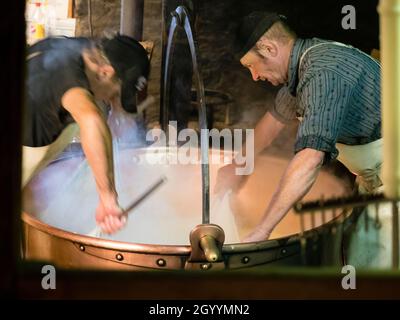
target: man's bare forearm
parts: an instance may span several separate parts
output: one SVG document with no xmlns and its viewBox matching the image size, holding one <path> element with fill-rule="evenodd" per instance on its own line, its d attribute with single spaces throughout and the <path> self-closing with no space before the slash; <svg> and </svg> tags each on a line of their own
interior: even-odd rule
<svg viewBox="0 0 400 320">
<path fill-rule="evenodd" d="M 113 155 L 111 134 L 105 121 L 100 114 L 93 114 L 78 123 L 81 129 L 81 141 L 83 149 L 89 164 L 92 169 L 95 178 L 98 191 L 102 201 L 106 203 L 114 199 L 116 195 L 113 168 Z"/>
<path fill-rule="evenodd" d="M 281 179 L 278 187 L 274 194 L 262 220 L 260 226 L 269 235 L 275 227 L 282 219 L 295 203 L 298 201 L 309 191 L 316 179 L 323 162 L 324 156 L 324 152 L 319 151 L 312 149 L 304 149 L 296 154 L 289 164 L 284 174 Z"/>
<path fill-rule="evenodd" d="M 113 169 L 113 162 L 112 139 L 110 131 L 106 122 L 94 101 L 92 96 L 87 90 L 80 88 L 72 88 L 63 95 L 62 102 L 65 109 L 70 112 L 80 129 L 82 147 L 86 156 L 95 178 L 97 187 L 101 201 L 105 204 L 109 204 L 116 201 L 116 196 Z"/>
<path fill-rule="evenodd" d="M 274 118 L 270 112 L 267 112 L 260 120 L 257 124 L 254 131 L 254 157 L 256 157 L 265 149 L 271 145 L 271 144 L 279 134 L 285 126 L 285 124 L 281 122 Z M 243 157 L 247 156 L 246 153 L 246 144 L 243 144 L 241 154 L 242 152 Z"/>
<path fill-rule="evenodd" d="M 267 112 L 261 120 L 257 124 L 255 130 L 255 155 L 257 155 L 270 145 L 275 139 L 279 134 L 285 126 L 285 124 L 281 122 L 274 118 L 270 112 Z"/>
</svg>

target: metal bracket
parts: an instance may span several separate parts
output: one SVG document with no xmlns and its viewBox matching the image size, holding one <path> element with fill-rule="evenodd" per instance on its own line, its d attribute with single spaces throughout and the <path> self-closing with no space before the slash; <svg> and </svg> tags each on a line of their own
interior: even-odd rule
<svg viewBox="0 0 400 320">
<path fill-rule="evenodd" d="M 213 224 L 202 224 L 197 226 L 191 231 L 190 236 L 191 250 L 192 248 L 191 254 L 185 265 L 185 269 L 199 270 L 220 269 L 225 269 L 225 263 L 223 259 L 222 250 L 225 238 L 224 230 L 220 226 Z"/>
</svg>

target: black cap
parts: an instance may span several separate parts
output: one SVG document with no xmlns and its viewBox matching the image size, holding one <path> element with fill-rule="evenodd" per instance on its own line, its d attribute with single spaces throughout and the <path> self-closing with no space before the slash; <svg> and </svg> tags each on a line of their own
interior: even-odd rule
<svg viewBox="0 0 400 320">
<path fill-rule="evenodd" d="M 137 85 L 141 78 L 142 77 L 147 79 L 150 66 L 146 51 L 138 41 L 128 36 L 118 34 L 110 39 L 104 38 L 101 42 L 104 52 L 115 70 L 117 75 L 122 80 L 121 91 L 121 104 L 124 109 L 129 112 L 136 112 L 136 99 Z"/>
<path fill-rule="evenodd" d="M 235 57 L 239 60 L 254 46 L 261 37 L 275 22 L 280 21 L 285 17 L 278 14 L 274 12 L 253 12 L 243 18 L 242 22 L 238 28 L 235 41 L 234 49 Z"/>
</svg>

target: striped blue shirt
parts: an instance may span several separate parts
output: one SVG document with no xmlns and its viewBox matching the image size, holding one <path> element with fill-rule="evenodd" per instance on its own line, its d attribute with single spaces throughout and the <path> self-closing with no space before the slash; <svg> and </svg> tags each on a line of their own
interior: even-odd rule
<svg viewBox="0 0 400 320">
<path fill-rule="evenodd" d="M 300 119 L 300 123 L 295 144 L 295 152 L 308 148 L 324 151 L 326 155 L 325 162 L 337 158 L 338 152 L 335 146 L 336 142 L 351 145 L 365 144 L 381 138 L 380 81 L 380 66 L 378 62 L 366 54 L 355 48 L 347 46 L 342 46 L 320 39 L 314 38 L 312 39 L 297 39 L 292 50 L 290 57 L 288 75 L 288 83 L 279 91 L 275 100 L 275 104 L 271 111 L 272 115 L 282 122 L 286 123 L 296 118 Z M 308 48 L 321 43 L 325 43 L 314 47 L 307 51 Z M 300 58 L 306 52 L 302 60 L 300 66 Z"/>
</svg>

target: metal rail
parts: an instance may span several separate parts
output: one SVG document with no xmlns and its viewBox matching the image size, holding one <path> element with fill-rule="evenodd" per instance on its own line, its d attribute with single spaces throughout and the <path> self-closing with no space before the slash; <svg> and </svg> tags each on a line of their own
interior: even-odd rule
<svg viewBox="0 0 400 320">
<path fill-rule="evenodd" d="M 374 204 L 375 206 L 375 224 L 376 228 L 380 228 L 379 215 L 379 206 L 383 203 L 391 203 L 392 207 L 392 269 L 399 269 L 400 244 L 399 241 L 399 204 L 398 206 L 399 199 L 391 199 L 387 198 L 381 193 L 377 194 L 355 195 L 349 197 L 335 198 L 326 200 L 320 199 L 322 200 L 303 203 L 296 203 L 294 206 L 294 211 L 299 214 L 300 214 L 302 233 L 304 232 L 304 220 L 303 215 L 310 212 L 312 215 L 316 212 L 321 212 L 323 221 L 325 218 L 325 212 L 328 210 L 344 209 L 345 210 L 351 209 L 359 207 L 363 207 Z M 365 228 L 368 228 L 368 224 L 366 221 Z"/>
</svg>

